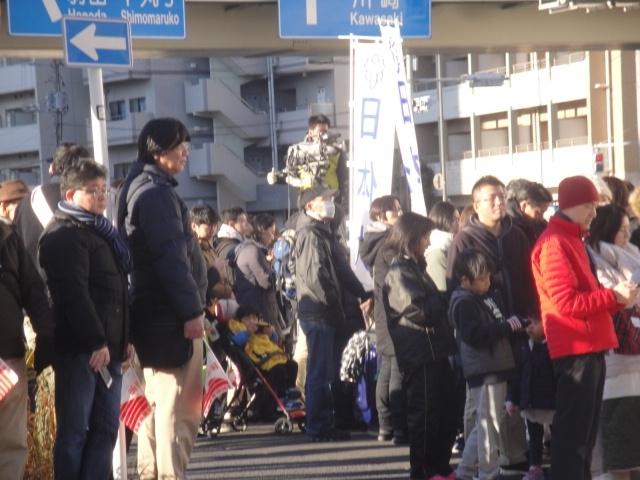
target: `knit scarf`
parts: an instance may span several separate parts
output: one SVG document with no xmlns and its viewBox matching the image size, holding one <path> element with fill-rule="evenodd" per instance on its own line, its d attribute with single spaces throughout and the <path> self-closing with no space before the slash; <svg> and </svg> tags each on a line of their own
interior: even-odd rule
<svg viewBox="0 0 640 480">
<path fill-rule="evenodd" d="M 111 248 L 125 273 L 128 274 L 132 271 L 132 264 L 129 250 L 123 238 L 114 226 L 102 215 L 95 215 L 70 202 L 64 201 L 60 201 L 58 207 L 61 211 L 71 216 L 78 221 L 85 224 L 94 230 L 110 244 Z"/>
</svg>

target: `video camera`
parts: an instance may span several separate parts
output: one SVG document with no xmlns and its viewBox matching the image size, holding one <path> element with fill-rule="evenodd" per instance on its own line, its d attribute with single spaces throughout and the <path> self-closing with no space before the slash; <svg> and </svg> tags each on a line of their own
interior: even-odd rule
<svg viewBox="0 0 640 480">
<path fill-rule="evenodd" d="M 319 184 L 323 185 L 330 157 L 341 154 L 345 149 L 344 142 L 340 143 L 337 141 L 341 136 L 340 132 L 328 131 L 319 135 L 316 140 L 308 135 L 304 141 L 290 146 L 284 160 L 285 165 L 283 170 L 279 171 L 273 170 L 267 175 L 267 180 L 270 185 L 279 184 L 287 184 L 299 188 L 304 188 Z"/>
</svg>

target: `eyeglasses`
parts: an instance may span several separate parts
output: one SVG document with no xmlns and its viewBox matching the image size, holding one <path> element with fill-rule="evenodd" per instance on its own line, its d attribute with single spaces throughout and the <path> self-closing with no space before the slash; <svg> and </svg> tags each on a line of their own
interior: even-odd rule
<svg viewBox="0 0 640 480">
<path fill-rule="evenodd" d="M 191 146 L 190 142 L 186 141 L 185 141 L 180 144 L 179 143 L 179 147 L 186 149 L 188 152 L 191 148 Z"/>
<path fill-rule="evenodd" d="M 91 195 L 95 197 L 105 197 L 109 196 L 110 192 L 109 190 L 105 189 L 80 189 L 80 190 L 89 195 Z"/>
<path fill-rule="evenodd" d="M 494 204 L 499 200 L 501 204 L 505 204 L 507 198 L 503 195 L 492 195 L 492 196 L 478 200 L 476 203 L 483 202 L 487 202 L 491 204 Z"/>
</svg>

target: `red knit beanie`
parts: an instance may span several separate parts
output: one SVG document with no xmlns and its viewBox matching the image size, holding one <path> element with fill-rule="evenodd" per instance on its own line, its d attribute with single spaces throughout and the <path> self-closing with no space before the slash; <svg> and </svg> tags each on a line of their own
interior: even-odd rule
<svg viewBox="0 0 640 480">
<path fill-rule="evenodd" d="M 558 196 L 559 210 L 564 210 L 579 205 L 592 202 L 599 202 L 599 194 L 593 182 L 588 178 L 584 176 L 574 176 L 563 179 L 558 186 Z"/>
</svg>

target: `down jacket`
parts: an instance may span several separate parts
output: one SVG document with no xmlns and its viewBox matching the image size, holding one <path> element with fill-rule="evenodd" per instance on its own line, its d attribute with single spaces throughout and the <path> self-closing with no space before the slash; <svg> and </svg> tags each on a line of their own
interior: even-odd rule
<svg viewBox="0 0 640 480">
<path fill-rule="evenodd" d="M 55 340 L 57 352 L 92 353 L 106 345 L 112 358 L 120 360 L 125 359 L 129 337 L 129 300 L 127 278 L 114 254 L 110 244 L 96 231 L 57 209 L 52 220 L 46 227 L 40 242 L 39 259 L 47 277 L 47 282 L 52 299 L 55 324 Z"/>
<path fill-rule="evenodd" d="M 184 323 L 202 314 L 206 301 L 207 280 L 205 260 L 190 225 L 189 210 L 174 189 L 178 182 L 156 166 L 137 161 L 130 171 L 119 194 L 117 220 L 119 231 L 127 241 L 131 254 L 133 265 L 131 276 L 131 336 L 143 367 L 160 368 L 173 368 L 182 366 L 191 357 L 192 341 L 183 338 Z"/>
<path fill-rule="evenodd" d="M 426 272 L 421 270 L 416 261 L 397 255 L 392 261 L 383 288 L 383 303 L 388 319 L 388 330 L 394 345 L 399 369 L 403 372 L 427 363 L 439 361 L 457 352 L 452 328 L 447 318 L 447 303 L 444 296 L 437 288 Z"/>
<path fill-rule="evenodd" d="M 540 297 L 543 325 L 552 359 L 570 355 L 586 354 L 604 351 L 618 346 L 611 315 L 625 306 L 617 304 L 613 291 L 601 286 L 592 270 L 587 252 L 581 238 L 581 226 L 557 215 L 550 218 L 549 224 L 534 247 L 531 256 L 531 260 L 537 289 Z"/>
</svg>

